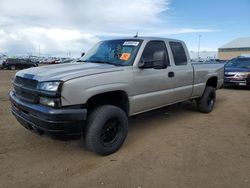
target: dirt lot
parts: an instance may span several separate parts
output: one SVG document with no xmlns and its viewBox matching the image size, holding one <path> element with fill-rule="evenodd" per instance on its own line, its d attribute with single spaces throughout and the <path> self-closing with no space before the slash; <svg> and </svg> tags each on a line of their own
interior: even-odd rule
<svg viewBox="0 0 250 188">
<path fill-rule="evenodd" d="M 130 131 L 123 147 L 115 154 L 105 157 L 101 157 L 85 150 L 78 140 L 67 141 L 67 142 L 39 136 L 27 130 L 20 125 L 11 114 L 8 98 L 8 92 L 11 88 L 11 82 L 15 72 L 0 70 L 0 187 L 121 187 L 151 187 L 190 187 L 194 188 L 219 187 L 228 187 L 237 188 L 250 187 L 250 90 L 238 89 L 222 89 L 217 92 L 217 101 L 214 111 L 209 114 L 203 114 L 196 111 L 194 104 L 188 103 L 176 105 L 141 115 L 136 118 L 130 120 Z"/>
</svg>

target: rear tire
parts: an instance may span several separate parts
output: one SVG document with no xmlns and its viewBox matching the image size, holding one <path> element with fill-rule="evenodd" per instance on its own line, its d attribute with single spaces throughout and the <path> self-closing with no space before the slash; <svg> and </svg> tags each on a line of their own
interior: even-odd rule
<svg viewBox="0 0 250 188">
<path fill-rule="evenodd" d="M 199 111 L 204 113 L 208 113 L 212 111 L 216 100 L 216 95 L 215 88 L 211 87 L 212 86 L 207 86 L 205 89 L 205 90 L 202 96 L 197 102 L 197 106 Z"/>
<path fill-rule="evenodd" d="M 104 105 L 99 107 L 92 112 L 89 117 L 86 130 L 85 139 L 86 147 L 90 150 L 100 155 L 108 155 L 113 153 L 119 149 L 123 143 L 127 135 L 128 129 L 128 119 L 126 113 L 121 109 L 115 106 L 108 105 Z"/>
</svg>

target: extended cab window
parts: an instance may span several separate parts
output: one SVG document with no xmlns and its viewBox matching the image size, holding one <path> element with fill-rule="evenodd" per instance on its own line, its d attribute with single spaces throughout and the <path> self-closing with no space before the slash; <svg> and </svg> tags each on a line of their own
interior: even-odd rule
<svg viewBox="0 0 250 188">
<path fill-rule="evenodd" d="M 165 68 L 170 65 L 169 60 L 169 58 L 166 47 L 165 42 L 161 41 L 149 41 L 145 47 L 144 51 L 142 55 L 142 60 L 145 60 L 147 64 L 147 62 L 151 62 L 158 61 L 160 52 L 161 53 L 164 53 L 164 60 L 162 62 L 164 65 L 161 67 Z"/>
<path fill-rule="evenodd" d="M 187 59 L 185 51 L 183 45 L 179 42 L 169 42 L 171 50 L 172 50 L 172 52 L 175 64 L 175 65 L 179 66 L 177 65 L 186 65 L 187 63 Z"/>
</svg>

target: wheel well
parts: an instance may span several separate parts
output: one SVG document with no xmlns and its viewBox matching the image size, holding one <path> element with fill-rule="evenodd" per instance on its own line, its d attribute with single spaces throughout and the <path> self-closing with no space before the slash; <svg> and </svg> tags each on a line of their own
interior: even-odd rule
<svg viewBox="0 0 250 188">
<path fill-rule="evenodd" d="M 216 88 L 217 87 L 217 83 L 218 79 L 217 77 L 213 77 L 209 78 L 206 84 L 206 86 L 210 86 Z"/>
<path fill-rule="evenodd" d="M 96 107 L 109 104 L 109 105 L 113 105 L 119 107 L 123 110 L 124 110 L 127 115 L 129 114 L 129 103 L 127 93 L 123 91 L 110 91 L 112 92 L 107 92 L 93 96 L 89 99 L 88 100 L 86 104 L 87 107 L 90 112 L 96 108 Z"/>
</svg>

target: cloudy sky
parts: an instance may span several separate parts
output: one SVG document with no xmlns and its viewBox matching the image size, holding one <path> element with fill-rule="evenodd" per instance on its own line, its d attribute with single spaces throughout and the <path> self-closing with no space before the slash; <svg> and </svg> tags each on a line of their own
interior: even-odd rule
<svg viewBox="0 0 250 188">
<path fill-rule="evenodd" d="M 238 37 L 250 36 L 250 10 L 250 0 L 201 0 L 191 0 L 187 1 L 179 0 L 34 0 L 0 0 L 0 54 L 21 55 L 25 55 L 29 54 L 38 55 L 39 49 L 42 55 L 67 56 L 70 52 L 71 56 L 78 57 L 82 51 L 86 51 L 95 43 L 103 39 L 126 36 L 133 36 L 138 31 L 141 36 L 156 36 L 178 38 L 186 41 L 190 50 L 197 50 L 198 37 L 201 33 L 201 50 L 215 50 L 228 41 Z"/>
</svg>

